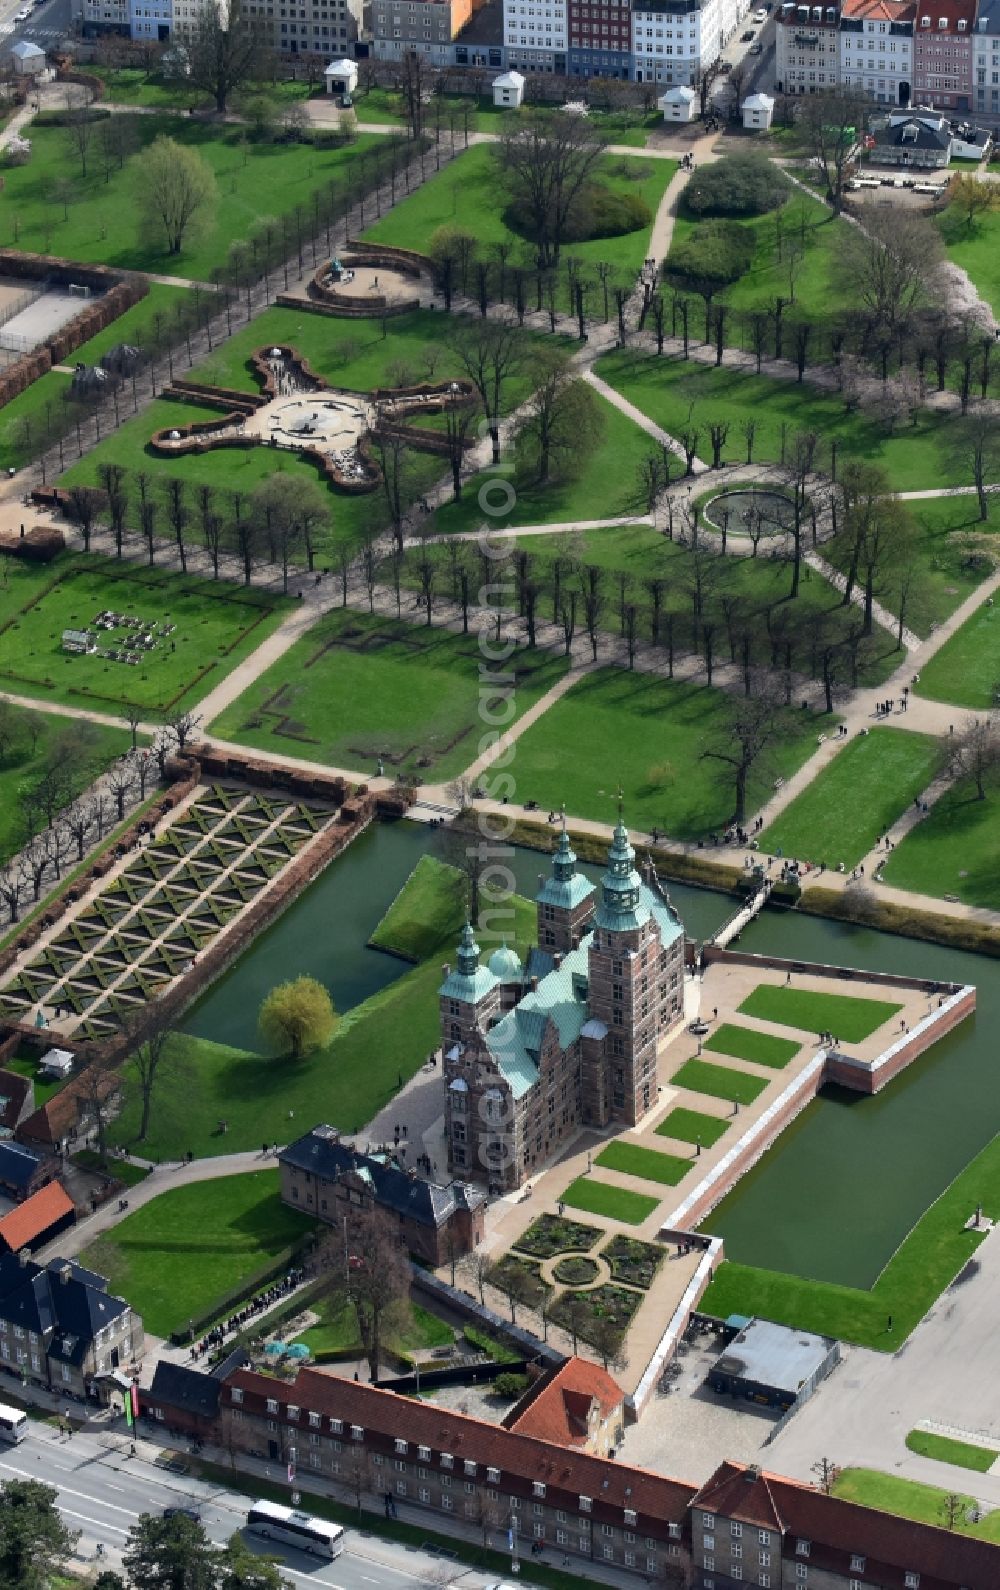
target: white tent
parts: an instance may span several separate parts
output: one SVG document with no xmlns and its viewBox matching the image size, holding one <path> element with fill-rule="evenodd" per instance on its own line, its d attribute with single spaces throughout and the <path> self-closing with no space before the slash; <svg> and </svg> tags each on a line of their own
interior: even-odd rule
<svg viewBox="0 0 1000 1590">
<path fill-rule="evenodd" d="M 512 108 L 519 108 L 523 101 L 525 85 L 525 77 L 517 71 L 511 70 L 497 77 L 493 83 L 494 106 Z"/>
<path fill-rule="evenodd" d="M 343 58 L 332 62 L 325 68 L 324 75 L 327 94 L 353 95 L 358 83 L 358 72 L 357 63 L 349 58 Z"/>
<path fill-rule="evenodd" d="M 697 98 L 696 91 L 689 86 L 681 85 L 668 90 L 658 99 L 658 105 L 662 112 L 664 121 L 681 122 L 691 122 L 695 115 Z"/>
</svg>

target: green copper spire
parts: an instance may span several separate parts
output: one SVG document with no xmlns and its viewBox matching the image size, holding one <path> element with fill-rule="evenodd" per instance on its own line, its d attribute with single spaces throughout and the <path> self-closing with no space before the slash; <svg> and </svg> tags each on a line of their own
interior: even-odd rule
<svg viewBox="0 0 1000 1590">
<path fill-rule="evenodd" d="M 457 954 L 457 965 L 460 975 L 473 977 L 479 968 L 480 949 L 475 939 L 471 924 L 467 922 L 462 932 Z"/>
<path fill-rule="evenodd" d="M 601 880 L 601 902 L 597 920 L 599 925 L 608 928 L 626 928 L 638 925 L 647 918 L 648 912 L 640 907 L 641 878 L 635 868 L 635 852 L 631 845 L 620 808 L 618 823 L 614 830 L 612 843 L 609 849 L 607 865 Z"/>
<path fill-rule="evenodd" d="M 576 869 L 577 857 L 572 848 L 569 839 L 564 820 L 564 825 L 553 858 L 552 869 L 554 878 L 560 882 L 566 882 L 572 878 Z"/>
</svg>

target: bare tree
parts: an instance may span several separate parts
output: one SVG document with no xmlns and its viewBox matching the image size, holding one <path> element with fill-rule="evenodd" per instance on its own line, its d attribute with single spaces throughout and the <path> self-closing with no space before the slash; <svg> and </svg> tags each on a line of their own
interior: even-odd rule
<svg viewBox="0 0 1000 1590">
<path fill-rule="evenodd" d="M 243 0 L 232 0 L 223 8 L 209 0 L 204 0 L 193 20 L 182 31 L 181 38 L 188 68 L 187 82 L 212 95 L 218 113 L 225 113 L 232 93 L 261 76 L 266 49 L 265 24 Z"/>
<path fill-rule="evenodd" d="M 831 1496 L 841 1473 L 841 1468 L 830 1459 L 826 1457 L 821 1457 L 811 1467 L 810 1472 L 816 1476 L 818 1485 L 824 1495 Z"/>
<path fill-rule="evenodd" d="M 984 718 L 969 717 L 956 734 L 948 738 L 948 772 L 953 779 L 969 779 L 975 784 L 977 800 L 986 800 L 987 781 L 1000 764 L 1000 725 L 995 717 L 991 715 Z"/>
<path fill-rule="evenodd" d="M 385 1334 L 395 1316 L 406 1309 L 409 1289 L 409 1265 L 398 1229 L 381 1209 L 369 1204 L 352 1205 L 345 1212 L 343 1224 L 331 1238 L 321 1254 L 333 1296 L 345 1299 L 353 1310 L 372 1381 L 379 1377 Z"/>
<path fill-rule="evenodd" d="M 981 521 L 986 521 L 989 513 L 988 495 L 991 481 L 995 481 L 1000 470 L 1000 439 L 995 415 L 982 410 L 977 410 L 963 418 L 955 428 L 952 453 L 956 463 L 970 474 L 976 495 Z"/>
<path fill-rule="evenodd" d="M 546 349 L 533 364 L 531 375 L 533 390 L 519 417 L 516 432 L 517 443 L 532 450 L 538 482 L 547 484 L 554 470 L 559 475 L 575 464 L 581 469 L 599 440 L 601 417 L 593 391 L 556 350 Z"/>
<path fill-rule="evenodd" d="M 851 227 L 838 260 L 838 268 L 843 278 L 850 281 L 853 295 L 867 311 L 874 327 L 892 333 L 911 316 L 917 306 L 934 299 L 938 290 L 939 266 L 943 256 L 943 244 L 938 229 L 917 211 L 866 207 L 863 227 Z"/>
<path fill-rule="evenodd" d="M 129 1043 L 129 1054 L 140 1098 L 140 1118 L 136 1140 L 146 1142 L 149 1130 L 155 1089 L 176 1063 L 179 1051 L 173 1037 L 174 1014 L 164 1002 L 153 1000 L 144 1005 L 140 1011 L 126 1021 L 125 1028 Z"/>
<path fill-rule="evenodd" d="M 724 776 L 732 780 L 734 797 L 733 820 L 740 825 L 745 821 L 747 808 L 747 790 L 750 774 L 779 741 L 785 729 L 780 705 L 766 675 L 754 680 L 755 687 L 749 695 L 733 699 L 725 724 L 701 753 L 701 758 L 719 762 L 726 771 Z"/>
<path fill-rule="evenodd" d="M 522 110 L 516 117 L 506 118 L 495 150 L 499 180 L 505 184 L 516 207 L 522 212 L 540 270 L 556 266 L 575 210 L 607 144 L 586 118 L 538 110 Z"/>
<path fill-rule="evenodd" d="M 523 368 L 525 353 L 524 338 L 515 321 L 504 316 L 494 319 L 479 320 L 455 327 L 447 336 L 448 345 L 478 393 L 492 442 L 492 460 L 495 465 L 500 462 L 500 417 L 503 411 L 503 400 L 509 384 Z"/>
<path fill-rule="evenodd" d="M 813 160 L 826 186 L 826 196 L 836 211 L 842 207 L 844 192 L 871 109 L 871 102 L 863 93 L 849 85 L 797 99 L 795 124 L 803 151 Z"/>
</svg>

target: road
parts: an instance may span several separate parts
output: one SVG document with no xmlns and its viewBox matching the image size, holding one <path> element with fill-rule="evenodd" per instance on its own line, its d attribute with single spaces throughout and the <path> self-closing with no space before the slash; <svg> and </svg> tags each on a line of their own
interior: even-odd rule
<svg viewBox="0 0 1000 1590">
<path fill-rule="evenodd" d="M 80 1432 L 66 1439 L 54 1427 L 33 1422 L 28 1439 L 15 1447 L 0 1447 L 0 1481 L 29 1478 L 43 1481 L 57 1489 L 59 1508 L 68 1527 L 80 1532 L 74 1567 L 95 1563 L 98 1544 L 104 1545 L 104 1564 L 117 1570 L 130 1528 L 140 1512 L 158 1513 L 170 1505 L 196 1507 L 211 1541 L 220 1546 L 244 1525 L 248 1498 L 211 1483 L 172 1473 L 156 1463 L 157 1446 L 140 1438 L 136 1457 L 129 1457 L 128 1441 L 109 1433 Z M 462 1590 L 482 1590 L 495 1581 L 455 1563 L 449 1577 L 442 1558 L 349 1529 L 343 1554 L 331 1563 L 283 1546 L 246 1537 L 251 1548 L 281 1558 L 283 1573 L 298 1590 L 405 1590 L 460 1583 Z"/>
<path fill-rule="evenodd" d="M 47 51 L 53 49 L 66 37 L 72 34 L 71 17 L 71 0 L 50 0 L 45 4 L 38 5 L 27 20 L 22 23 L 15 23 L 14 16 L 29 0 L 0 0 L 0 43 L 4 46 L 22 39 L 35 43 Z"/>
</svg>

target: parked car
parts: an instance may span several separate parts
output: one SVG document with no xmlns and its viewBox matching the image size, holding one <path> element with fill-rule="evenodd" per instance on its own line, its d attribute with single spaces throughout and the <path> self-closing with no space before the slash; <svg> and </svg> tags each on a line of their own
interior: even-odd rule
<svg viewBox="0 0 1000 1590">
<path fill-rule="evenodd" d="M 167 1520 L 177 1517 L 185 1517 L 197 1524 L 201 1523 L 201 1512 L 193 1507 L 180 1505 L 164 1507 L 163 1516 Z"/>
<path fill-rule="evenodd" d="M 741 42 L 749 42 L 755 38 L 755 33 L 752 29 L 744 32 L 741 36 Z"/>
<path fill-rule="evenodd" d="M 31 9 L 28 5 L 20 9 L 15 13 L 14 20 L 15 23 L 20 23 L 28 20 L 31 14 Z"/>
<path fill-rule="evenodd" d="M 729 61 L 724 61 L 721 63 L 720 70 L 721 74 L 725 74 L 731 72 L 733 68 L 733 63 Z"/>
<path fill-rule="evenodd" d="M 767 21 L 767 12 L 763 9 L 758 9 L 753 14 L 751 20 L 758 25 Z"/>
<path fill-rule="evenodd" d="M 763 51 L 763 46 L 759 42 L 752 45 L 749 52 L 752 55 L 760 55 Z"/>
</svg>

